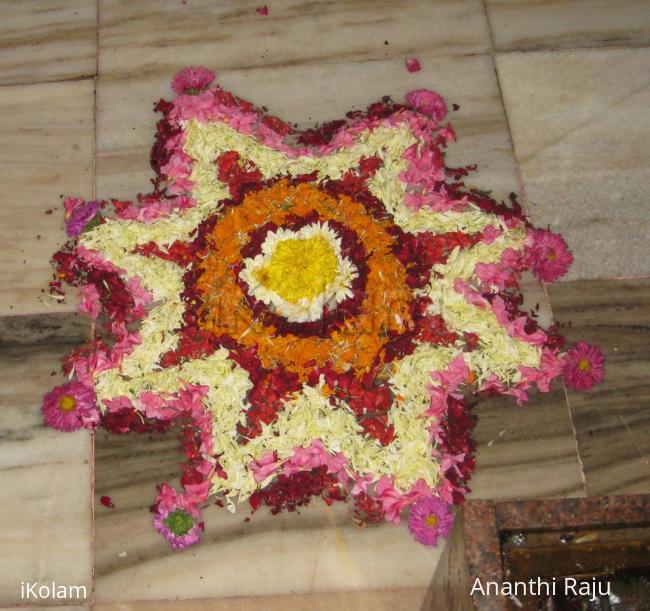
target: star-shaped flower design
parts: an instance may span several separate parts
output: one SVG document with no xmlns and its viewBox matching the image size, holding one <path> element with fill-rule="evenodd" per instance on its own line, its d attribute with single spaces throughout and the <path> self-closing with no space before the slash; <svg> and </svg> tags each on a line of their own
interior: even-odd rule
<svg viewBox="0 0 650 611">
<path fill-rule="evenodd" d="M 133 202 L 66 202 L 70 234 L 78 238 L 55 257 L 60 279 L 84 285 L 81 308 L 96 319 L 103 310 L 111 340 L 97 339 L 68 358 L 68 370 L 85 389 L 94 389 L 99 412 L 94 419 L 85 412 L 83 425 L 99 423 L 116 432 L 178 426 L 188 457 L 180 494 L 165 483 L 159 492 L 155 525 L 177 548 L 198 541 L 201 504 L 213 493 L 233 509 L 242 501 L 292 509 L 316 493 L 329 502 L 354 496 L 357 517 L 368 522 L 380 516 L 398 522 L 401 510 L 423 498 L 436 497 L 448 503 L 461 499 L 465 481 L 473 466 L 472 418 L 465 398 L 471 394 L 508 393 L 523 402 L 532 383 L 544 391 L 563 368 L 557 337 L 519 310 L 518 279 L 525 268 L 548 274 L 565 271 L 571 256 L 561 242 L 552 258 L 539 251 L 549 236 L 532 228 L 516 204 L 508 207 L 462 185 L 465 169 L 448 170 L 444 163 L 444 147 L 455 138 L 451 127 L 442 123 L 447 109 L 439 95 L 422 89 L 407 95 L 404 106 L 386 99 L 339 122 L 300 132 L 218 87 L 209 88 L 211 73 L 202 69 L 182 73 L 173 82 L 179 97 L 156 106 L 163 113 L 151 158 L 157 175 L 154 192 Z"/>
</svg>

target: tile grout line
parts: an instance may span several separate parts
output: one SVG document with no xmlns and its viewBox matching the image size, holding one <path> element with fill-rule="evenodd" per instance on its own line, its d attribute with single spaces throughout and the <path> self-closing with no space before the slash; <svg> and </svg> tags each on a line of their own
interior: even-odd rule
<svg viewBox="0 0 650 611">
<path fill-rule="evenodd" d="M 500 99 L 503 111 L 509 141 L 513 156 L 517 183 L 521 193 L 522 205 L 524 211 L 528 216 L 529 212 L 529 204 L 517 155 L 505 101 L 496 62 L 496 53 L 494 45 L 494 40 L 492 32 L 492 28 L 486 3 L 486 0 L 480 0 L 483 8 L 489 39 L 489 56 L 491 57 Z"/>
<path fill-rule="evenodd" d="M 98 116 L 97 95 L 99 72 L 99 50 L 100 0 L 96 0 L 95 4 L 96 12 L 95 27 L 96 25 L 95 40 L 95 48 L 96 54 L 94 84 L 93 107 L 93 157 L 92 161 L 93 165 L 92 175 L 93 179 L 93 199 L 97 200 L 97 160 L 98 138 Z M 91 463 L 90 467 L 91 471 L 90 509 L 91 515 L 91 539 L 90 543 L 91 549 L 91 597 L 90 604 L 91 608 L 95 608 L 95 592 L 96 588 L 95 569 L 95 556 L 96 552 L 95 545 L 95 457 L 96 437 L 95 430 L 91 430 Z M 90 327 L 91 340 L 94 333 L 94 321 Z"/>
<path fill-rule="evenodd" d="M 641 49 L 650 49 L 650 44 L 646 43 L 642 44 L 628 44 L 591 46 L 545 47 L 537 47 L 504 49 L 497 51 L 502 54 L 547 53 L 577 52 L 584 51 L 601 51 L 618 50 Z"/>
<path fill-rule="evenodd" d="M 564 393 L 565 405 L 567 410 L 572 431 L 576 450 L 576 455 L 578 460 L 581 480 L 586 498 L 588 495 L 587 480 L 585 470 L 584 462 L 581 455 L 580 449 L 580 445 L 578 441 L 577 432 L 570 404 L 567 388 L 563 381 L 561 382 Z M 551 319 L 555 324 L 555 319 L 547 284 L 542 283 L 542 286 L 551 315 Z"/>
<path fill-rule="evenodd" d="M 96 75 L 92 73 L 90 74 L 84 74 L 72 77 L 44 80 L 32 81 L 0 83 L 0 89 L 6 87 L 12 87 L 31 86 L 52 84 L 72 82 L 76 82 L 95 79 Z"/>
</svg>

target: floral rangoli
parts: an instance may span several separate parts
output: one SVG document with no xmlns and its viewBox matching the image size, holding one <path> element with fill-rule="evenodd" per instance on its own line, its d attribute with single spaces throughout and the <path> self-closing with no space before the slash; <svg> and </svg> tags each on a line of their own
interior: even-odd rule
<svg viewBox="0 0 650 611">
<path fill-rule="evenodd" d="M 67 357 L 63 367 L 70 380 L 44 397 L 43 412 L 47 424 L 62 430 L 101 426 L 114 433 L 177 430 L 187 457 L 179 490 L 162 483 L 154 507 L 154 526 L 177 548 L 197 542 L 203 529 L 202 509 L 212 501 L 234 512 L 241 503 L 292 511 L 319 495 L 326 503 L 349 500 L 356 522 L 398 521 L 409 510 L 409 529 L 421 543 L 433 544 L 451 528 L 450 504 L 462 502 L 474 463 L 473 406 L 479 399 L 496 394 L 511 395 L 522 405 L 531 386 L 547 393 L 552 379 L 562 375 L 573 388 L 586 389 L 602 378 L 603 353 L 583 341 L 566 352 L 555 328 L 542 329 L 532 314 L 521 311 L 520 275 L 527 270 L 548 283 L 565 273 L 573 258 L 560 236 L 532 226 L 513 197 L 507 205 L 462 184 L 470 168 L 446 168 L 444 150 L 455 138 L 442 97 L 426 89 L 409 93 L 403 105 L 387 99 L 339 120 L 302 132 L 212 84 L 213 74 L 202 68 L 182 70 L 171 85 L 178 97 L 155 106 L 161 115 L 151 156 L 155 176 L 153 192 L 131 201 L 65 200 L 69 243 L 52 258 L 57 270 L 50 292 L 61 297 L 63 283 L 82 287 L 80 308 L 94 320 L 93 339 Z"/>
</svg>

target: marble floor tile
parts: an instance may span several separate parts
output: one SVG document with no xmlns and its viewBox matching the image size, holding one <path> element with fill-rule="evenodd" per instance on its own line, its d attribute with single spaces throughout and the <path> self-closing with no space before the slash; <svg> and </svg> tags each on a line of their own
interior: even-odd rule
<svg viewBox="0 0 650 611">
<path fill-rule="evenodd" d="M 571 418 L 563 388 L 556 382 L 550 394 L 531 392 L 529 402 L 518 408 L 513 398 L 498 397 L 479 403 L 474 412 L 478 419 L 473 436 L 478 445 L 476 470 L 469 484 L 472 491 L 470 498 L 507 499 L 524 499 L 585 496 L 584 483 Z M 532 312 L 543 327 L 548 327 L 552 321 L 552 311 L 543 287 L 529 276 L 525 276 L 522 282 L 524 301 L 522 310 Z"/>
<path fill-rule="evenodd" d="M 496 51 L 549 49 L 587 47 L 641 45 L 647 45 L 650 40 L 650 4 L 645 0 L 568 0 L 484 0 Z"/>
<path fill-rule="evenodd" d="M 0 196 L 0 275 L 3 279 L 0 295 L 0 315 L 70 311 L 74 308 L 72 300 L 65 306 L 53 305 L 56 301 L 41 293 L 51 278 L 50 256 L 64 243 L 62 195 L 69 195 L 91 199 L 93 194 L 94 83 L 90 80 L 72 82 L 0 87 L 0 113 L 3 119 L 0 125 L 0 163 L 3 169 L 3 187 Z"/>
<path fill-rule="evenodd" d="M 96 602 L 101 603 L 130 602 L 146 600 L 225 598 L 231 603 L 242 596 L 249 606 L 223 608 L 249 608 L 252 600 L 264 600 L 264 608 L 279 609 L 285 595 L 298 593 L 319 602 L 320 597 L 342 601 L 348 597 L 359 597 L 363 600 L 377 600 L 380 591 L 402 591 L 414 604 L 409 608 L 420 608 L 441 551 L 420 545 L 409 535 L 405 522 L 398 527 L 388 523 L 359 530 L 350 519 L 348 506 L 340 503 L 330 508 L 318 500 L 299 513 L 285 513 L 273 516 L 263 508 L 245 522 L 250 513 L 244 505 L 236 515 L 213 505 L 205 511 L 206 531 L 199 546 L 175 552 L 152 527 L 149 509 L 155 495 L 155 484 L 178 474 L 180 458 L 172 435 L 150 437 L 131 433 L 117 438 L 100 430 L 96 442 L 96 496 L 110 496 L 116 508 L 108 509 L 96 502 L 95 540 L 96 558 Z M 360 603 L 357 608 L 369 608 Z"/>
<path fill-rule="evenodd" d="M 650 90 L 647 67 L 650 63 L 650 48 L 499 54 L 496 61 L 516 154 L 520 167 L 532 220 L 539 226 L 548 226 L 564 235 L 573 251 L 576 259 L 566 279 L 616 277 L 648 274 L 650 270 L 650 165 L 646 162 L 650 154 Z"/>
<path fill-rule="evenodd" d="M 70 605 L 72 606 L 65 605 L 43 606 L 39 604 L 38 606 L 30 607 L 21 606 L 17 607 L 2 607 L 3 611 L 24 611 L 27 609 L 33 609 L 37 611 L 90 611 L 93 607 L 86 605 Z"/>
<path fill-rule="evenodd" d="M 521 407 L 517 406 L 513 398 L 499 397 L 480 403 L 473 412 L 479 417 L 473 436 L 478 445 L 476 470 L 469 484 L 472 491 L 469 498 L 483 498 L 496 500 L 577 497 L 585 496 L 585 488 L 573 428 L 564 390 L 561 385 L 555 384 L 550 394 L 530 392 L 530 400 Z"/>
<path fill-rule="evenodd" d="M 30 346 L 0 349 L 0 368 L 4 377 L 0 389 L 0 488 L 4 491 L 0 511 L 0 521 L 4 526 L 0 532 L 0 607 L 32 603 L 21 598 L 21 582 L 85 587 L 88 601 L 91 595 L 91 438 L 87 431 L 64 434 L 45 427 L 40 410 L 42 394 L 61 381 L 49 374 L 58 367 L 60 359 L 70 346 Z M 74 602 L 59 599 L 33 601 L 35 606 L 71 602 L 84 603 L 75 597 Z"/>
<path fill-rule="evenodd" d="M 587 393 L 570 392 L 568 398 L 575 426 L 579 452 L 583 464 L 588 495 L 650 493 L 650 280 L 599 281 L 591 280 L 563 283 L 549 287 L 551 302 L 556 320 L 563 325 L 561 330 L 570 342 L 584 340 L 600 345 L 606 354 L 606 369 L 604 382 Z"/>
<path fill-rule="evenodd" d="M 513 156 L 492 60 L 486 55 L 467 57 L 441 57 L 421 55 L 422 71 L 408 74 L 401 60 L 385 60 L 369 62 L 354 62 L 224 71 L 217 76 L 220 85 L 305 129 L 315 123 L 339 118 L 352 109 L 363 109 L 386 94 L 401 102 L 408 91 L 424 87 L 436 90 L 446 97 L 450 106 L 450 119 L 458 135 L 458 142 L 450 146 L 448 156 L 450 165 L 479 164 L 479 172 L 469 177 L 468 184 L 494 190 L 495 196 L 504 197 L 517 188 Z M 115 80 L 100 79 L 98 83 L 98 134 L 97 187 L 100 197 L 130 197 L 149 188 L 152 171 L 149 166 L 149 150 L 153 141 L 156 117 L 152 111 L 153 104 L 163 97 L 171 97 L 169 85 L 173 72 L 135 79 Z M 451 111 L 451 103 L 460 105 L 458 112 Z"/>
<path fill-rule="evenodd" d="M 398 3 L 388 0 L 311 2 L 306 0 L 275 0 L 267 2 L 268 16 L 259 15 L 256 10 L 262 3 L 257 0 L 191 0 L 161 3 L 151 0 L 132 2 L 124 0 L 99 0 L 100 75 L 104 78 L 140 78 L 154 73 L 168 75 L 187 65 L 205 65 L 217 70 L 265 66 L 284 66 L 306 63 L 317 64 L 355 60 L 398 58 L 403 62 L 408 57 L 420 54 L 443 55 L 487 52 L 489 46 L 489 30 L 480 0 L 404 0 Z"/>
<path fill-rule="evenodd" d="M 372 591 L 326 592 L 310 594 L 297 594 L 231 597 L 220 599 L 178 600 L 162 601 L 143 601 L 127 603 L 99 604 L 93 608 L 97 611 L 157 611 L 158 609 L 178 611 L 258 611 L 262 609 L 266 611 L 338 611 L 352 609 L 363 611 L 369 610 L 378 611 L 411 611 L 420 609 L 426 593 L 424 588 L 400 588 L 396 589 L 381 589 Z"/>
<path fill-rule="evenodd" d="M 81 343 L 89 338 L 91 328 L 89 316 L 81 313 L 65 312 L 54 312 L 56 313 L 43 314 L 8 316 L 0 316 L 0 348 L 12 345 L 66 342 L 74 342 Z"/>
<path fill-rule="evenodd" d="M 0 5 L 2 16 L 0 23 L 0 84 L 35 83 L 94 76 L 96 72 L 97 29 L 96 2 L 92 0 L 1 0 Z"/>
</svg>

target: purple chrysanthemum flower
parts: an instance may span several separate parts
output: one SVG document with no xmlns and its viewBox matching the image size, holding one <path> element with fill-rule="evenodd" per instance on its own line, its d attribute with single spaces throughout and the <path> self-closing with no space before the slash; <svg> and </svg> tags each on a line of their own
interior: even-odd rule
<svg viewBox="0 0 650 611">
<path fill-rule="evenodd" d="M 155 528 L 170 542 L 172 547 L 177 549 L 181 549 L 197 543 L 199 540 L 202 527 L 188 511 L 180 507 L 171 511 L 159 507 L 158 512 L 154 515 L 153 522 Z"/>
<path fill-rule="evenodd" d="M 95 217 L 99 208 L 99 203 L 96 201 L 91 201 L 75 206 L 72 210 L 66 223 L 66 232 L 69 237 L 74 237 L 79 235 L 90 221 Z"/>
<path fill-rule="evenodd" d="M 454 520 L 450 505 L 436 497 L 427 496 L 420 499 L 411 506 L 408 522 L 409 530 L 419 542 L 426 545 L 435 546 L 438 541 L 438 537 L 448 538 Z"/>
</svg>

